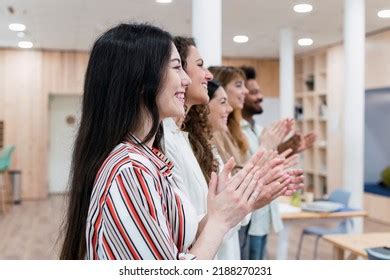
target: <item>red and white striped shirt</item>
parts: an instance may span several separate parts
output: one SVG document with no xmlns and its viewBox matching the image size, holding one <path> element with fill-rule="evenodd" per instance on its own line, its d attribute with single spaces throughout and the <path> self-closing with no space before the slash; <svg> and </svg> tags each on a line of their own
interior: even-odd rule
<svg viewBox="0 0 390 280">
<path fill-rule="evenodd" d="M 96 177 L 90 201 L 86 231 L 87 253 L 86 259 L 191 259 L 195 257 L 187 252 L 189 247 L 195 239 L 198 223 L 196 212 L 192 205 L 178 187 L 172 176 L 173 164 L 161 153 L 157 149 L 152 150 L 131 135 L 129 139 L 118 145 L 105 160 Z"/>
</svg>

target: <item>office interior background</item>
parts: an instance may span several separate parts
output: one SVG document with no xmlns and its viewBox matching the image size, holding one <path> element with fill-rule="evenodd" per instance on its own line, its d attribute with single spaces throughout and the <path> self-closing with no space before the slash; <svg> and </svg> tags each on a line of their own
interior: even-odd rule
<svg viewBox="0 0 390 280">
<path fill-rule="evenodd" d="M 258 80 L 264 96 L 264 113 L 255 118 L 265 126 L 283 117 L 296 118 L 296 129 L 304 133 L 314 131 L 318 137 L 314 147 L 304 152 L 299 162 L 305 173 L 305 192 L 313 193 L 314 199 L 321 199 L 341 188 L 352 193 L 348 207 L 360 211 L 358 216 L 344 217 L 354 222 L 346 235 L 349 240 L 353 234 L 372 233 L 370 240 L 382 240 L 383 244 L 369 243 L 369 247 L 390 246 L 390 189 L 380 185 L 384 171 L 390 164 L 390 2 L 386 0 L 292 0 L 175 0 L 169 1 L 147 0 L 1 0 L 0 5 L 0 144 L 2 160 L 6 161 L 8 150 L 11 164 L 1 169 L 0 259 L 58 259 L 60 227 L 65 214 L 66 195 L 73 143 L 79 119 L 84 76 L 91 46 L 99 34 L 121 22 L 149 22 L 165 29 L 174 35 L 194 36 L 207 65 L 251 65 L 258 71 Z M 290 208 L 289 199 L 285 197 L 284 222 L 289 231 L 283 235 L 271 234 L 266 255 L 267 259 L 296 258 L 302 231 L 312 225 L 337 227 L 341 219 L 318 217 L 301 218 L 294 216 L 301 210 Z M 302 259 L 340 259 L 340 251 L 335 242 L 319 239 L 317 257 L 312 254 L 317 241 L 315 236 L 305 236 L 300 255 Z M 341 257 L 368 258 L 352 250 Z M 311 9 L 304 5 L 297 8 L 296 4 L 310 4 Z"/>
</svg>

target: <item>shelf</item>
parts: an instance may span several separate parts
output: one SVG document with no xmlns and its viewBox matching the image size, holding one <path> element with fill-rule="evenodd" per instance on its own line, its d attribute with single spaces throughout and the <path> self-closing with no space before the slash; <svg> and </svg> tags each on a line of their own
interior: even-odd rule
<svg viewBox="0 0 390 280">
<path fill-rule="evenodd" d="M 296 126 L 303 134 L 314 132 L 317 136 L 316 142 L 312 148 L 307 150 L 300 154 L 300 161 L 305 172 L 305 189 L 309 188 L 312 189 L 316 197 L 321 197 L 328 192 L 328 183 L 333 181 L 333 177 L 327 177 L 333 174 L 332 166 L 328 166 L 329 153 L 333 154 L 334 150 L 328 150 L 329 145 L 333 145 L 332 139 L 328 139 L 328 127 L 328 107 L 331 100 L 332 89 L 329 83 L 327 70 L 328 68 L 328 62 L 327 51 L 314 53 L 296 59 L 295 64 L 297 68 L 297 73 L 295 76 L 296 87 L 295 98 L 295 110 L 297 119 Z"/>
</svg>

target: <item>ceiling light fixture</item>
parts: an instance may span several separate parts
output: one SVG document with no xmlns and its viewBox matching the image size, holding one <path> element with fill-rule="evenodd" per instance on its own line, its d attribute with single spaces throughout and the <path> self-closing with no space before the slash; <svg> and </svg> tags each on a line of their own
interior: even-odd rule
<svg viewBox="0 0 390 280">
<path fill-rule="evenodd" d="M 295 4 L 293 8 L 295 12 L 300 13 L 307 13 L 312 11 L 313 10 L 313 6 L 309 4 L 297 4 L 296 6 Z"/>
<path fill-rule="evenodd" d="M 157 3 L 165 4 L 170 3 L 173 1 L 171 0 L 156 0 Z"/>
<path fill-rule="evenodd" d="M 313 40 L 310 38 L 302 38 L 298 40 L 298 44 L 301 46 L 309 46 L 313 44 Z"/>
<path fill-rule="evenodd" d="M 383 18 L 390 18 L 390 10 L 382 10 L 377 13 L 378 17 Z"/>
<path fill-rule="evenodd" d="M 237 43 L 244 43 L 248 42 L 249 39 L 248 36 L 242 35 L 238 35 L 233 37 L 233 41 Z"/>
<path fill-rule="evenodd" d="M 25 49 L 31 48 L 33 47 L 33 43 L 28 41 L 22 41 L 18 43 L 18 46 L 21 48 L 27 48 Z"/>
<path fill-rule="evenodd" d="M 27 28 L 26 27 L 24 24 L 16 23 L 11 23 L 13 24 L 9 24 L 9 29 L 13 31 L 23 31 Z"/>
</svg>

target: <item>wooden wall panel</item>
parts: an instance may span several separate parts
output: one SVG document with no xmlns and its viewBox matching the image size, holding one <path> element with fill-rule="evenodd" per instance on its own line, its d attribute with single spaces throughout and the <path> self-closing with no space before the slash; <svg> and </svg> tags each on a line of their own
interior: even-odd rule
<svg viewBox="0 0 390 280">
<path fill-rule="evenodd" d="M 83 88 L 84 76 L 89 57 L 89 53 L 75 52 L 44 52 L 43 55 L 44 87 L 51 94 L 82 94 Z"/>
<path fill-rule="evenodd" d="M 84 75 L 88 59 L 89 53 L 40 51 L 25 51 L 4 49 L 0 51 L 0 118 L 4 120 L 4 124 L 6 128 L 5 137 L 5 144 L 12 144 L 16 145 L 12 168 L 22 170 L 22 195 L 24 199 L 37 199 L 46 197 L 48 193 L 48 149 L 49 141 L 48 137 L 49 127 L 48 117 L 49 103 L 49 94 L 82 94 Z"/>
<path fill-rule="evenodd" d="M 255 68 L 257 75 L 257 80 L 262 90 L 263 96 L 278 97 L 279 95 L 279 63 L 277 59 L 269 59 L 247 58 L 240 58 L 224 57 L 222 61 L 223 65 L 239 67 L 243 65 L 249 65 Z"/>
<path fill-rule="evenodd" d="M 4 86 L 5 82 L 5 74 L 4 74 L 6 70 L 5 69 L 5 54 L 4 52 L 0 52 L 0 120 L 4 120 L 5 115 L 4 114 L 4 106 L 5 90 Z"/>
<path fill-rule="evenodd" d="M 4 123 L 6 127 L 5 138 L 5 145 L 13 144 L 17 147 L 14 153 L 11 169 L 22 169 L 22 195 L 25 197 L 41 197 L 45 195 L 44 186 L 44 177 L 43 172 L 45 168 L 42 160 L 45 156 L 44 152 L 42 148 L 44 139 L 42 137 L 45 131 L 40 118 L 40 114 L 43 109 L 41 101 L 42 87 L 42 53 L 37 51 L 28 51 L 6 50 L 2 52 L 4 65 L 3 71 L 0 75 L 4 75 L 4 83 L 2 86 Z"/>
</svg>

